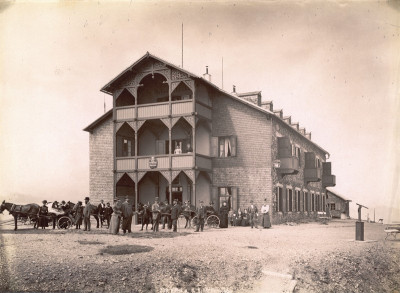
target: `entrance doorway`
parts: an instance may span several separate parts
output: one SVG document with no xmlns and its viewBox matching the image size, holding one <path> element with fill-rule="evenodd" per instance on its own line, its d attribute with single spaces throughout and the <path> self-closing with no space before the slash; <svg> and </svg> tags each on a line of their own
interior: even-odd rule
<svg viewBox="0 0 400 293">
<path fill-rule="evenodd" d="M 182 196 L 183 190 L 182 186 L 172 186 L 172 201 L 176 199 L 177 199 L 179 203 L 182 203 Z M 170 198 L 169 187 L 167 187 L 166 190 L 166 197 L 168 201 L 169 202 L 170 202 Z"/>
</svg>

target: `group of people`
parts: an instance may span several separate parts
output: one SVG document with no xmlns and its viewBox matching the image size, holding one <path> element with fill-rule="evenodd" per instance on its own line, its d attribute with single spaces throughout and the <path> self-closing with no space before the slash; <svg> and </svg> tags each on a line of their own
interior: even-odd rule
<svg viewBox="0 0 400 293">
<path fill-rule="evenodd" d="M 232 226 L 249 226 L 257 228 L 260 223 L 263 228 L 270 228 L 271 226 L 270 216 L 269 211 L 270 213 L 270 208 L 268 204 L 266 199 L 265 199 L 260 211 L 259 211 L 257 207 L 251 199 L 250 205 L 247 209 L 243 209 L 239 208 L 236 212 L 230 211 L 229 214 L 229 221 Z"/>
<path fill-rule="evenodd" d="M 91 231 L 90 216 L 97 213 L 101 221 L 102 226 L 105 221 L 111 234 L 119 234 L 120 227 L 124 233 L 131 233 L 132 219 L 134 213 L 134 206 L 129 203 L 128 195 L 123 203 L 120 198 L 116 198 L 112 207 L 109 202 L 106 205 L 102 199 L 97 207 L 91 204 L 88 196 L 84 198 L 85 205 L 80 201 L 72 208 L 70 216 L 74 215 L 72 219 L 76 229 L 80 229 L 83 221 L 84 225 L 84 231 Z M 257 228 L 259 223 L 264 228 L 271 228 L 269 212 L 269 206 L 266 199 L 260 211 L 251 199 L 249 208 L 242 210 L 240 208 L 235 212 L 228 207 L 225 200 L 219 210 L 220 228 L 228 228 L 228 222 L 233 226 L 249 226 Z M 189 202 L 186 202 L 184 206 L 178 205 L 178 200 L 174 199 L 172 207 L 167 201 L 161 205 L 157 196 L 155 202 L 151 205 L 150 214 L 153 226 L 152 227 L 154 232 L 159 231 L 159 225 L 162 220 L 164 230 L 167 223 L 167 228 L 177 232 L 177 221 L 180 214 L 187 215 L 185 228 L 190 225 L 190 221 L 192 209 Z M 199 206 L 195 211 L 198 220 L 195 232 L 203 231 L 208 209 L 204 206 L 204 202 L 200 201 Z M 43 204 L 39 209 L 38 216 L 38 227 L 45 229 L 48 225 L 48 217 L 49 210 L 47 206 L 48 202 L 44 199 Z M 59 208 L 67 213 L 69 208 L 63 200 Z M 142 217 L 142 231 L 144 222 Z M 145 204 L 144 209 L 149 208 Z"/>
</svg>

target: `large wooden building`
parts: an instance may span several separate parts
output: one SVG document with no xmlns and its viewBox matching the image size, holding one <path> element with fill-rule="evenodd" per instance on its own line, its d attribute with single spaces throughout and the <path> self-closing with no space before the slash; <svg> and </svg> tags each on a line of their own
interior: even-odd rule
<svg viewBox="0 0 400 293">
<path fill-rule="evenodd" d="M 326 161 L 329 156 L 328 152 L 311 140 L 311 134 L 283 114 L 282 110 L 273 110 L 273 103 L 261 101 L 261 92 L 241 93 L 228 93 L 213 84 L 207 71 L 201 78 L 151 54 L 147 53 L 103 87 L 101 91 L 113 96 L 113 108 L 84 129 L 90 133 L 89 147 L 90 151 L 90 197 L 95 202 L 103 199 L 111 202 L 112 198 L 129 196 L 134 204 L 153 202 L 155 197 L 171 202 L 175 198 L 182 202 L 188 201 L 197 206 L 200 200 L 212 203 L 217 210 L 225 199 L 233 210 L 248 208 L 252 199 L 259 208 L 266 199 L 271 208 L 273 223 L 315 216 L 318 211 L 324 211 L 326 203 L 326 187 L 335 185 L 335 176 L 331 174 L 331 163 Z"/>
</svg>

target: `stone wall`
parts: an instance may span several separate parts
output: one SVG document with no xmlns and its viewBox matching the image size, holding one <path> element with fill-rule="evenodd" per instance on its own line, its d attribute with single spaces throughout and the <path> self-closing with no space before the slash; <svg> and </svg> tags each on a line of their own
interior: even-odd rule
<svg viewBox="0 0 400 293">
<path fill-rule="evenodd" d="M 110 118 L 106 120 L 96 127 L 90 135 L 89 140 L 89 154 L 90 158 L 89 177 L 90 198 L 92 203 L 99 203 L 101 199 L 112 204 L 113 196 L 114 177 L 113 170 L 113 122 L 110 116 Z"/>
<path fill-rule="evenodd" d="M 232 99 L 221 95 L 214 98 L 213 102 L 212 123 L 212 136 L 217 137 L 234 135 L 237 136 L 236 157 L 220 158 L 213 158 L 213 187 L 238 187 L 238 205 L 241 209 L 249 207 L 251 199 L 260 208 L 266 198 L 270 205 L 272 204 L 271 156 L 271 120 L 267 120 L 267 115 L 238 101 Z"/>
</svg>

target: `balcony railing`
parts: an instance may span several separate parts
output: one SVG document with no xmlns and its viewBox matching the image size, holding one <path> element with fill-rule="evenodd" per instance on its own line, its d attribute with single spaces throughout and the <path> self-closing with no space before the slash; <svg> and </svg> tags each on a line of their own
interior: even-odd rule
<svg viewBox="0 0 400 293">
<path fill-rule="evenodd" d="M 116 168 L 118 171 L 123 170 L 134 170 L 135 168 L 135 158 L 117 158 L 116 164 Z"/>
<path fill-rule="evenodd" d="M 193 111 L 193 100 L 185 100 L 183 101 L 177 101 L 171 102 L 171 112 L 170 109 L 170 103 L 168 102 L 147 104 L 143 104 L 135 106 L 121 107 L 116 108 L 116 120 L 132 120 L 136 118 L 141 119 L 148 119 L 160 117 L 165 117 L 171 115 L 175 116 L 184 115 L 190 115 Z M 137 109 L 137 118 L 136 115 L 136 107 Z"/>
<path fill-rule="evenodd" d="M 124 158 L 116 158 L 116 171 L 131 171 L 135 170 L 142 171 L 146 171 L 164 169 L 191 169 L 195 167 L 199 169 L 212 170 L 212 163 L 211 158 L 201 155 L 197 155 L 195 160 L 196 166 L 194 165 L 193 154 L 191 153 L 185 153 L 187 154 L 171 155 L 171 167 L 170 164 L 169 155 L 164 155 L 144 156 Z"/>
<path fill-rule="evenodd" d="M 297 173 L 299 170 L 299 159 L 296 157 L 290 157 L 286 158 L 282 158 L 278 159 L 278 164 L 276 167 L 277 172 L 281 174 L 290 174 Z"/>
<path fill-rule="evenodd" d="M 176 155 L 172 156 L 172 168 L 192 168 L 193 166 L 193 155 L 191 154 L 183 154 L 179 155 Z"/>
<path fill-rule="evenodd" d="M 138 170 L 142 170 L 161 169 L 168 169 L 169 167 L 169 158 L 168 154 L 163 156 L 150 156 L 140 157 L 136 160 L 138 160 Z"/>
<path fill-rule="evenodd" d="M 322 172 L 321 168 L 307 168 L 305 169 L 304 170 L 304 180 L 307 182 L 317 182 L 321 180 L 322 176 Z"/>
<path fill-rule="evenodd" d="M 322 183 L 324 187 L 334 187 L 336 184 L 336 176 L 334 175 L 322 175 Z"/>
</svg>

